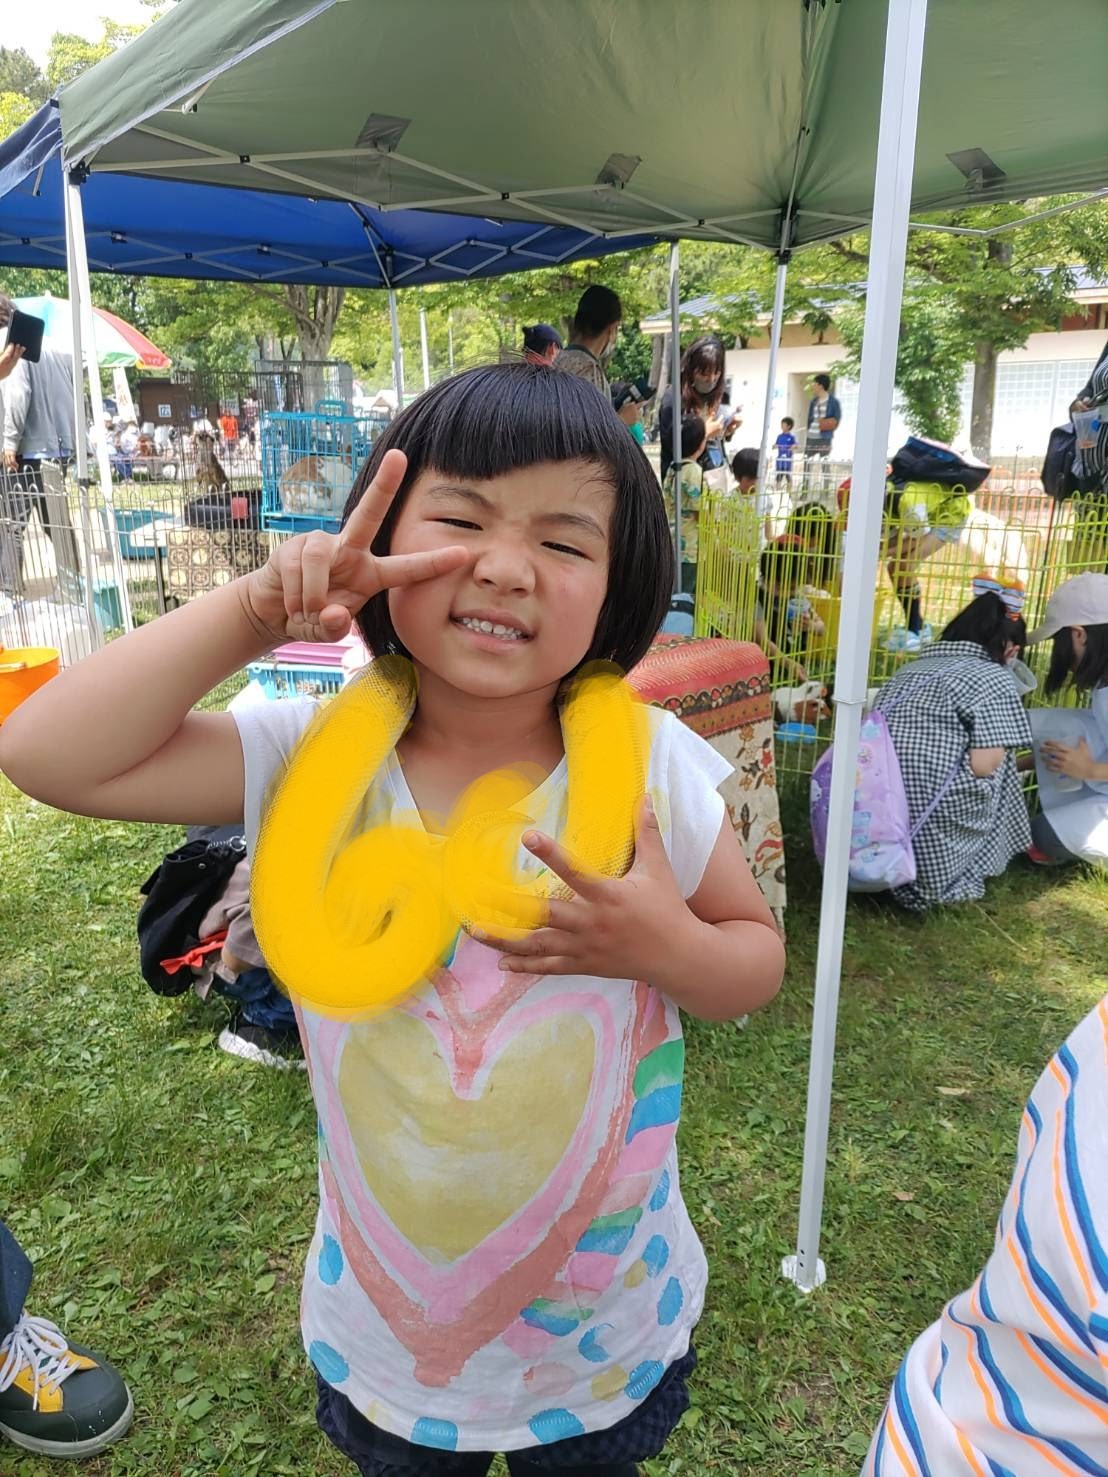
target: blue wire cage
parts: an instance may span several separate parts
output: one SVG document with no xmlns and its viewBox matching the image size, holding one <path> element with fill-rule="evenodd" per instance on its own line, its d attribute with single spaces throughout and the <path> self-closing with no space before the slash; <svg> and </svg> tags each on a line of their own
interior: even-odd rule
<svg viewBox="0 0 1108 1477">
<path fill-rule="evenodd" d="M 262 468 L 262 527 L 277 531 L 299 533 L 315 529 L 336 530 L 353 483 L 386 422 L 380 415 L 352 412 L 344 400 L 319 401 L 313 412 L 266 411 L 260 422 L 260 445 Z"/>
</svg>

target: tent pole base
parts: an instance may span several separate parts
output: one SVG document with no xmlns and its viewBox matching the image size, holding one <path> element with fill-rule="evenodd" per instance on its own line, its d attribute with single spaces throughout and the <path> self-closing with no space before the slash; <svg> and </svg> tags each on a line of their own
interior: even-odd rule
<svg viewBox="0 0 1108 1477">
<path fill-rule="evenodd" d="M 817 1258 L 813 1276 L 810 1282 L 802 1279 L 798 1255 L 790 1254 L 783 1258 L 781 1264 L 781 1276 L 795 1285 L 801 1293 L 807 1295 L 824 1285 L 827 1279 L 826 1267 L 822 1259 Z"/>
</svg>

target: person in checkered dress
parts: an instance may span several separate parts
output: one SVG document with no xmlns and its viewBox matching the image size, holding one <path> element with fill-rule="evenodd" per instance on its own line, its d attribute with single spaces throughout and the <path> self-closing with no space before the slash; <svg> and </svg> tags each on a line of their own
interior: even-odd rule
<svg viewBox="0 0 1108 1477">
<path fill-rule="evenodd" d="M 984 895 L 986 879 L 1003 873 L 1012 859 L 1032 844 L 1027 810 L 1016 766 L 1016 752 L 1032 745 L 1029 721 L 1008 663 L 1021 655 L 1027 632 L 1020 613 L 1022 591 L 986 589 L 947 626 L 940 638 L 880 689 L 874 706 L 885 710 L 890 734 L 900 765 L 913 826 L 942 789 L 944 797 L 913 839 L 918 873 L 915 882 L 891 891 L 896 903 L 918 913 L 933 906 L 977 899 Z"/>
</svg>

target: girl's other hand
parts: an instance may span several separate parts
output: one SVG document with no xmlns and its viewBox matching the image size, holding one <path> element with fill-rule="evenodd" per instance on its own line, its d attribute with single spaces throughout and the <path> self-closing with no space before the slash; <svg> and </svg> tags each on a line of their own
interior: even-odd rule
<svg viewBox="0 0 1108 1477">
<path fill-rule="evenodd" d="M 246 592 L 253 620 L 279 644 L 285 641 L 337 642 L 347 635 L 355 616 L 370 599 L 383 590 L 438 577 L 464 566 L 471 554 L 461 545 L 403 556 L 375 556 L 370 548 L 403 478 L 407 463 L 403 452 L 390 449 L 344 528 L 336 535 L 317 530 L 286 541 L 276 549 L 265 566 L 250 576 Z"/>
<path fill-rule="evenodd" d="M 1047 769 L 1054 773 L 1085 782 L 1095 778 L 1094 772 L 1097 767 L 1087 742 L 1083 737 L 1077 745 L 1070 746 L 1057 741 L 1044 741 L 1041 746 L 1041 753 Z"/>
<path fill-rule="evenodd" d="M 652 808 L 644 802 L 636 833 L 635 860 L 623 879 L 584 876 L 561 846 L 548 837 L 533 831 L 524 840 L 529 850 L 574 891 L 571 901 L 551 900 L 548 923 L 518 941 L 503 941 L 482 933 L 475 936 L 492 948 L 502 948 L 501 967 L 508 972 L 548 975 L 571 974 L 617 979 L 650 979 L 668 954 L 679 931 L 674 922 L 683 915 L 691 917 L 673 873 Z"/>
</svg>

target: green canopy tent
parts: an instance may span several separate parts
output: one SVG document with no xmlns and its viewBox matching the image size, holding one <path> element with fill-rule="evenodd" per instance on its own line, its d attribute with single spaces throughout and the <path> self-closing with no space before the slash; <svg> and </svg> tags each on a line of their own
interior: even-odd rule
<svg viewBox="0 0 1108 1477">
<path fill-rule="evenodd" d="M 886 1 L 722 0 L 707 15 L 698 0 L 465 0 L 408 0 L 400 7 L 355 0 L 247 0 L 232 6 L 182 0 L 161 21 L 63 90 L 60 101 L 66 163 L 358 200 L 380 209 L 435 208 L 497 217 L 565 221 L 603 231 L 678 235 L 778 247 L 782 206 L 794 201 L 790 246 L 828 238 L 871 219 Z M 968 178 L 979 201 L 1100 187 L 1108 176 L 1108 107 L 1103 86 L 1108 20 L 1100 0 L 1056 0 L 1048 9 L 995 0 L 931 0 L 912 196 L 917 211 L 965 204 Z M 735 70 L 729 86 L 720 71 L 724 61 Z"/>
<path fill-rule="evenodd" d="M 869 226 L 872 236 L 859 411 L 836 677 L 836 748 L 822 908 L 798 1248 L 786 1271 L 807 1291 L 823 1278 L 818 1256 L 847 877 L 855 755 L 864 701 L 906 237 L 912 213 L 1062 192 L 1102 191 L 1108 183 L 1108 95 L 1103 82 L 1108 16 L 1103 0 L 1056 0 L 1048 7 L 982 0 L 900 0 L 720 0 L 708 10 L 697 0 L 409 0 L 395 7 L 358 0 L 243 0 L 234 7 L 182 0 L 172 12 L 61 92 L 65 161 L 76 184 L 86 170 L 107 170 L 344 199 L 382 210 L 416 208 L 588 227 L 610 239 L 641 234 L 752 244 L 775 252 L 779 265 L 772 342 L 776 351 L 788 255 L 800 246 Z M 676 327 L 677 244 L 671 262 L 671 309 Z"/>
</svg>

